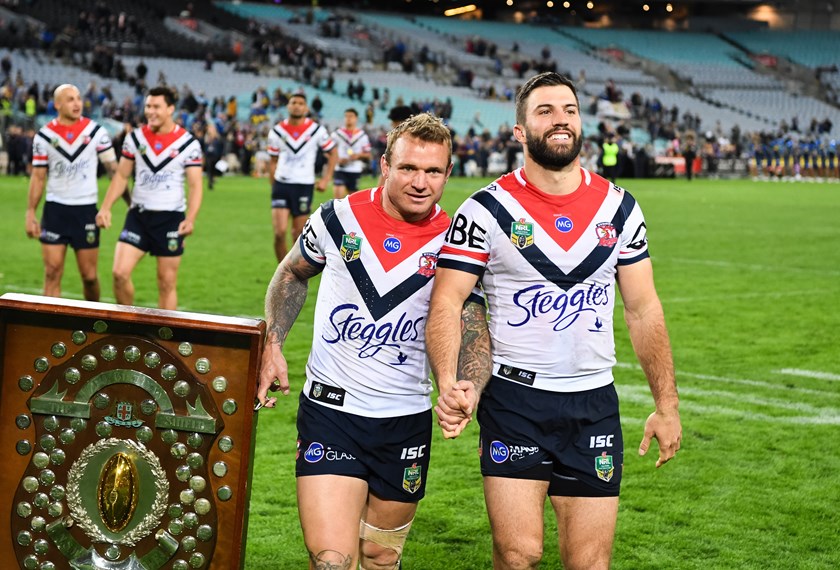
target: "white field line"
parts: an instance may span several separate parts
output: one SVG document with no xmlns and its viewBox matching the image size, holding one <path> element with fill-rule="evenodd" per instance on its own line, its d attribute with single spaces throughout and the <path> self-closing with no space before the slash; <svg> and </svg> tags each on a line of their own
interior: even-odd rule
<svg viewBox="0 0 840 570">
<path fill-rule="evenodd" d="M 785 368 L 783 369 L 771 371 L 779 374 L 811 378 L 832 381 L 840 381 L 840 375 L 821 371 L 816 371 L 792 368 Z"/>
<path fill-rule="evenodd" d="M 780 416 L 754 412 L 750 412 L 732 407 L 716 405 L 707 405 L 697 404 L 691 401 L 681 403 L 681 408 L 685 411 L 689 411 L 695 414 L 710 415 L 718 415 L 779 424 L 812 425 L 840 425 L 840 410 L 833 408 L 825 408 L 815 415 L 803 416 Z M 650 392 L 644 387 L 636 386 L 619 386 L 617 391 L 621 400 L 652 407 Z"/>
<path fill-rule="evenodd" d="M 659 257 L 656 259 L 665 262 L 702 265 L 722 268 L 776 273 L 786 271 L 800 274 L 805 273 L 815 274 L 823 276 L 840 276 L 840 271 L 827 269 L 813 269 L 781 265 L 777 266 L 773 266 L 735 262 L 719 260 L 711 260 L 680 258 Z"/>
<path fill-rule="evenodd" d="M 735 384 L 774 390 L 780 390 L 790 393 L 796 393 L 805 394 L 822 397 L 840 397 L 840 392 L 796 387 L 791 388 L 783 384 L 757 380 L 717 376 L 705 374 L 686 372 L 679 369 L 676 373 L 679 385 L 679 378 L 687 377 L 716 382 Z M 615 367 L 641 371 L 641 365 L 633 363 L 618 362 Z"/>
</svg>

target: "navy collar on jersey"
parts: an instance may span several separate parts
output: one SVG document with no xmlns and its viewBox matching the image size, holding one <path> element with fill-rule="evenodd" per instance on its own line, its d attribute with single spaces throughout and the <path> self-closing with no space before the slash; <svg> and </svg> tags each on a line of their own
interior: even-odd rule
<svg viewBox="0 0 840 570">
<path fill-rule="evenodd" d="M 135 161 L 137 153 L 141 156 L 146 165 L 153 173 L 157 173 L 165 167 L 189 146 L 194 139 L 194 137 L 185 131 L 186 136 L 186 141 L 177 149 L 177 153 L 174 157 L 171 153 L 166 158 L 157 165 L 153 164 L 146 154 L 145 152 L 140 152 L 141 145 L 137 137 L 136 130 L 130 133 L 131 136 L 136 148 Z"/>
</svg>

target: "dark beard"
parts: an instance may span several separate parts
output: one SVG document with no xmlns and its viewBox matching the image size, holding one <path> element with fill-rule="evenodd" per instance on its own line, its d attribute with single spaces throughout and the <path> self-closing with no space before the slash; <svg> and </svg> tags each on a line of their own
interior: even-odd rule
<svg viewBox="0 0 840 570">
<path fill-rule="evenodd" d="M 573 146 L 568 150 L 556 150 L 550 147 L 547 142 L 547 137 L 537 137 L 526 129 L 526 144 L 528 153 L 532 160 L 545 169 L 554 171 L 558 171 L 562 170 L 574 161 L 578 156 L 581 150 L 582 144 L 582 138 L 572 135 L 573 139 Z"/>
</svg>

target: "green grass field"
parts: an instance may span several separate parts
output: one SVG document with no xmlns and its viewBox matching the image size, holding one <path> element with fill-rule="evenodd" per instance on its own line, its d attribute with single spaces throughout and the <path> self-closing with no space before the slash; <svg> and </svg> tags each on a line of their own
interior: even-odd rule
<svg viewBox="0 0 840 570">
<path fill-rule="evenodd" d="M 627 454 L 613 565 L 617 569 L 833 569 L 840 566 L 840 352 L 835 335 L 840 328 L 840 189 L 837 185 L 738 181 L 639 180 L 625 182 L 645 210 L 658 290 L 666 311 L 682 398 L 683 446 L 675 460 L 656 471 L 654 453 L 643 459 L 635 453 L 652 401 L 622 325 L 615 331 L 619 364 L 614 373 L 621 399 Z M 179 306 L 187 311 L 261 317 L 265 289 L 274 269 L 267 181 L 225 177 L 208 193 L 180 269 Z M 296 512 L 294 470 L 296 404 L 311 338 L 312 293 L 286 347 L 294 392 L 275 409 L 260 412 L 252 490 L 246 566 L 250 569 L 303 569 L 307 564 Z M 426 498 L 422 503 L 404 554 L 405 568 L 428 570 L 483 569 L 491 567 L 491 540 L 484 507 L 476 450 L 477 425 L 471 425 L 464 436 L 451 442 L 436 436 Z M 21 178 L 0 178 L 0 292 L 40 293 L 43 282 L 39 243 L 24 234 L 27 181 Z M 118 205 L 114 214 L 116 227 L 104 233 L 100 269 L 104 301 L 113 301 L 109 269 L 125 206 Z M 145 259 L 135 273 L 138 305 L 155 306 L 154 262 Z M 452 179 L 442 201 L 450 214 L 482 182 L 475 179 Z M 560 568 L 552 514 L 547 510 L 544 568 Z M 81 285 L 71 257 L 64 278 L 65 296 L 80 299 Z"/>
</svg>

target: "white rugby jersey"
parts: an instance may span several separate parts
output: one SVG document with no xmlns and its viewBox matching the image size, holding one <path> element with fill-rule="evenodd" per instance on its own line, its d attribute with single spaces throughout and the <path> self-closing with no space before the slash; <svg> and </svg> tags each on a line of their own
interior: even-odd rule
<svg viewBox="0 0 840 570">
<path fill-rule="evenodd" d="M 430 294 L 439 251 L 449 224 L 449 217 L 437 205 L 428 218 L 418 223 L 408 223 L 391 218 L 381 207 L 382 187 L 355 193 L 344 199 L 327 201 L 309 218 L 299 242 L 303 255 L 313 265 L 324 266 L 315 309 L 313 343 L 307 366 L 307 379 L 303 393 L 315 402 L 349 413 L 369 417 L 392 417 L 422 412 L 431 408 L 429 366 L 426 356 L 424 334 Z"/>
<path fill-rule="evenodd" d="M 471 196 L 457 211 L 440 255 L 439 266 L 478 274 L 488 302 L 493 356 L 493 375 L 540 389 L 561 392 L 575 392 L 601 387 L 612 382 L 612 367 L 616 364 L 613 328 L 617 265 L 634 263 L 648 257 L 645 220 L 640 208 L 629 192 L 582 168 L 582 185 L 570 195 L 556 196 L 544 193 L 526 181 L 522 168 L 508 174 Z"/>
<path fill-rule="evenodd" d="M 69 205 L 88 205 L 97 203 L 98 191 L 97 180 L 98 154 L 112 148 L 112 142 L 106 130 L 90 119 L 82 117 L 75 123 L 68 126 L 60 124 L 55 118 L 38 130 L 33 142 L 32 167 L 45 167 L 49 170 L 46 185 L 46 201 Z"/>
<path fill-rule="evenodd" d="M 156 134 L 145 124 L 142 128 L 133 130 L 125 139 L 122 151 L 122 156 L 135 161 L 135 183 L 132 193 L 132 207 L 136 206 L 155 211 L 186 211 L 186 197 L 184 187 L 186 167 L 202 167 L 203 154 L 199 141 L 179 125 L 169 134 Z"/>
<path fill-rule="evenodd" d="M 279 182 L 293 184 L 315 184 L 315 165 L 318 152 L 329 151 L 336 145 L 326 128 L 306 117 L 301 125 L 290 125 L 287 120 L 283 120 L 272 128 L 268 135 L 268 146 L 267 151 L 270 156 L 279 157 L 273 178 Z"/>
<path fill-rule="evenodd" d="M 353 157 L 362 153 L 368 153 L 371 149 L 371 144 L 368 136 L 364 130 L 360 129 L 349 130 L 344 128 L 339 128 L 333 132 L 331 136 L 337 146 L 338 158 L 340 160 Z M 356 159 L 344 165 L 335 167 L 337 171 L 356 173 L 362 173 L 365 164 L 364 161 Z"/>
</svg>

